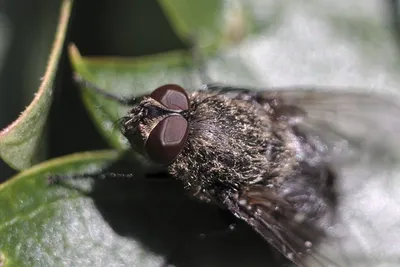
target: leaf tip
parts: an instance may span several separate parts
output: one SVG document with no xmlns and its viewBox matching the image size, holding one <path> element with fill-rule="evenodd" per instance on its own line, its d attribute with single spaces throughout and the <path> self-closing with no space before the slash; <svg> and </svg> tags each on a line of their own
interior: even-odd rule
<svg viewBox="0 0 400 267">
<path fill-rule="evenodd" d="M 73 64 L 74 65 L 80 64 L 82 61 L 82 57 L 77 47 L 74 43 L 70 42 L 68 46 L 68 53 L 70 57 Z"/>
<path fill-rule="evenodd" d="M 247 33 L 247 20 L 244 8 L 240 2 L 232 2 L 230 8 L 227 9 L 225 16 L 225 22 L 223 34 L 225 39 L 232 43 L 236 44 L 241 42 L 245 37 Z"/>
<path fill-rule="evenodd" d="M 75 43 L 72 42 L 68 44 L 68 51 L 71 57 L 81 57 L 80 53 L 78 49 L 75 44 Z"/>
</svg>

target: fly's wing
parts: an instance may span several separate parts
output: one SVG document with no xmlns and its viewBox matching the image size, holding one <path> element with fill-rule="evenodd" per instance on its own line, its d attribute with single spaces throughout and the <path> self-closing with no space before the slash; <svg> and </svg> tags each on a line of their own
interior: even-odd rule
<svg viewBox="0 0 400 267">
<path fill-rule="evenodd" d="M 267 240 L 285 255 L 294 256 L 293 261 L 300 267 L 329 266 L 354 267 L 369 266 L 373 267 L 399 266 L 400 260 L 400 167 L 400 102 L 396 96 L 390 97 L 365 93 L 343 92 L 327 88 L 327 90 L 292 88 L 255 92 L 251 90 L 231 87 L 220 90 L 220 93 L 232 98 L 244 99 L 263 106 L 275 116 L 277 120 L 287 120 L 299 136 L 318 150 L 318 157 L 310 159 L 303 157 L 311 165 L 323 162 L 329 164 L 337 174 L 336 187 L 338 201 L 334 223 L 326 227 L 323 234 L 314 233 L 322 238 L 318 245 L 307 251 L 307 245 L 312 236 L 313 228 L 304 223 L 299 224 L 295 219 L 295 215 L 287 212 L 278 215 L 286 219 L 280 221 L 278 227 L 274 227 L 270 211 L 266 208 L 271 202 L 271 192 L 265 193 L 262 201 L 258 198 L 258 203 L 265 203 L 257 210 L 259 215 L 253 214 L 240 205 L 240 201 L 231 197 L 227 205 L 232 212 L 246 221 Z M 300 252 L 307 252 L 304 257 L 297 257 L 295 253 Z M 290 202 L 285 211 L 290 210 Z"/>
<path fill-rule="evenodd" d="M 319 139 L 325 146 L 324 156 L 326 161 L 333 165 L 338 175 L 337 180 L 338 203 L 337 222 L 318 249 L 344 266 L 398 266 L 400 262 L 400 214 L 399 208 L 400 200 L 400 156 L 400 102 L 396 95 L 392 97 L 358 93 L 345 93 L 330 91 L 321 91 L 309 90 L 304 92 L 282 91 L 277 93 L 278 97 L 282 102 L 283 106 L 297 106 L 304 112 L 304 116 L 296 122 L 301 132 L 305 134 L 308 139 Z"/>
<path fill-rule="evenodd" d="M 317 135 L 325 146 L 327 161 L 346 159 L 359 159 L 360 154 L 367 160 L 396 160 L 400 158 L 400 137 L 400 99 L 396 96 L 383 96 L 374 94 L 351 92 L 342 92 L 331 90 L 311 89 L 305 90 L 285 90 L 260 93 L 258 100 L 261 104 L 273 105 L 277 112 L 289 118 L 295 116 L 293 123 L 298 125 L 300 131 L 311 137 Z M 294 110 L 299 110 L 298 114 L 291 114 Z"/>
<path fill-rule="evenodd" d="M 294 206 L 294 203 L 288 202 L 279 195 L 274 188 L 270 188 L 263 186 L 252 185 L 239 192 L 232 193 L 228 191 L 223 194 L 223 202 L 234 215 L 245 221 L 275 248 L 299 267 L 317 266 L 321 267 L 325 266 L 340 267 L 337 263 L 315 249 L 313 247 L 316 241 L 325 236 L 325 232 L 318 228 L 310 221 L 297 218 L 298 213 Z M 312 259 L 312 263 L 306 261 L 308 256 Z"/>
</svg>

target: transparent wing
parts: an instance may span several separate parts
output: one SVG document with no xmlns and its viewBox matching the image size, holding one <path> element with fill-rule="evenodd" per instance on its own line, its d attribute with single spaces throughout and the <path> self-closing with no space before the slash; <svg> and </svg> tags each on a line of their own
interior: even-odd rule
<svg viewBox="0 0 400 267">
<path fill-rule="evenodd" d="M 325 161 L 332 165 L 337 175 L 338 210 L 336 216 L 336 224 L 327 230 L 327 236 L 318 251 L 343 266 L 398 266 L 400 262 L 400 214 L 399 208 L 400 200 L 399 152 L 400 146 L 400 102 L 396 96 L 384 96 L 366 93 L 348 92 L 341 92 L 330 90 L 286 90 L 263 93 L 259 99 L 260 103 L 275 105 L 277 112 L 288 118 L 299 130 L 300 134 L 304 135 L 308 142 L 320 147 L 320 151 Z M 319 266 L 310 258 L 310 266 Z M 325 266 L 332 266 L 328 262 Z M 274 102 L 269 101 L 274 98 Z"/>
<path fill-rule="evenodd" d="M 310 137 L 314 136 L 320 138 L 326 149 L 326 156 L 343 157 L 349 154 L 357 158 L 361 155 L 365 155 L 370 160 L 399 159 L 400 139 L 400 101 L 398 96 L 384 96 L 375 94 L 355 92 L 342 92 L 331 90 L 312 89 L 304 90 L 286 90 L 260 93 L 258 100 L 262 104 L 274 105 L 278 113 L 288 117 L 295 116 L 294 123 L 305 133 Z M 298 110 L 297 114 L 291 114 L 294 110 Z"/>
</svg>

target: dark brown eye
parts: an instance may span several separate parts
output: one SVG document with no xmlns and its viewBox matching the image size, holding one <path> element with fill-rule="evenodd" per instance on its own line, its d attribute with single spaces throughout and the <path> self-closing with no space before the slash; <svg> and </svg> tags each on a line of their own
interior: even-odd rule
<svg viewBox="0 0 400 267">
<path fill-rule="evenodd" d="M 187 139 L 188 133 L 188 124 L 187 120 L 183 117 L 179 115 L 170 115 L 159 122 L 155 128 L 151 131 L 145 145 L 145 149 L 148 156 L 151 160 L 157 163 L 165 164 L 169 163 L 176 158 L 182 149 Z"/>
<path fill-rule="evenodd" d="M 150 96 L 151 97 L 157 101 L 162 104 L 167 108 L 173 110 L 188 110 L 189 108 L 189 99 L 187 94 L 183 88 L 177 85 L 173 84 L 168 84 L 158 88 L 151 93 Z"/>
</svg>

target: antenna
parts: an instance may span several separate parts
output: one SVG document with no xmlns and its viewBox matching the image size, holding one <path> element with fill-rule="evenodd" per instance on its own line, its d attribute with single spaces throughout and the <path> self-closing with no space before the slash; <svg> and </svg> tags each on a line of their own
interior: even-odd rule
<svg viewBox="0 0 400 267">
<path fill-rule="evenodd" d="M 73 78 L 76 83 L 80 86 L 91 90 L 105 97 L 115 101 L 125 106 L 132 106 L 137 105 L 140 101 L 140 97 L 131 97 L 127 98 L 118 96 L 108 92 L 102 88 L 99 87 L 95 84 L 82 78 L 83 77 L 76 73 L 74 73 Z"/>
</svg>

